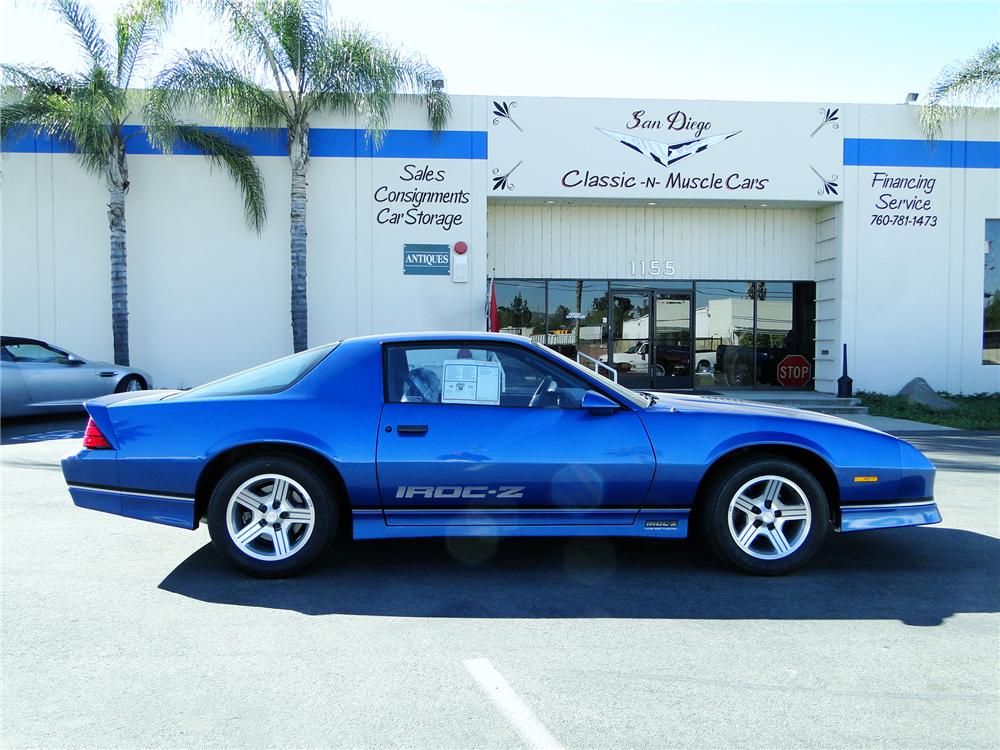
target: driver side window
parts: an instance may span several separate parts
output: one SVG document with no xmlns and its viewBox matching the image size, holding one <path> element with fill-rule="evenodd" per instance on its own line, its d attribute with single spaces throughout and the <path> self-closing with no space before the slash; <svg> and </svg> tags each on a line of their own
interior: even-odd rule
<svg viewBox="0 0 1000 750">
<path fill-rule="evenodd" d="M 543 408 L 578 408 L 588 387 L 586 383 L 540 357 L 516 346 L 448 345 L 413 344 L 387 346 L 385 362 L 386 391 L 389 402 L 404 403 L 457 404 Z"/>
<path fill-rule="evenodd" d="M 37 343 L 12 343 L 4 346 L 16 362 L 61 364 L 68 364 L 68 356 L 63 352 Z"/>
</svg>

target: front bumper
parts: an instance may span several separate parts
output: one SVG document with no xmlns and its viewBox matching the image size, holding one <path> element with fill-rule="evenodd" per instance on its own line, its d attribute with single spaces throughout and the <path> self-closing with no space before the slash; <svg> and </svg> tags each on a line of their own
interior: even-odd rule
<svg viewBox="0 0 1000 750">
<path fill-rule="evenodd" d="M 863 505 L 842 505 L 840 509 L 840 531 L 845 532 L 934 524 L 941 522 L 942 518 L 939 510 L 932 497 L 918 500 L 894 503 L 889 502 Z"/>
</svg>

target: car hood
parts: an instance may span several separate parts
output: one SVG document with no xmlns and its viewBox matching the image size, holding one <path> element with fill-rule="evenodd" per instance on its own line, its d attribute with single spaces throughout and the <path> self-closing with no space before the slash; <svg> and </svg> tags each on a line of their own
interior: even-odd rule
<svg viewBox="0 0 1000 750">
<path fill-rule="evenodd" d="M 802 409 L 778 406 L 763 403 L 742 401 L 725 397 L 678 394 L 656 394 L 658 400 L 645 411 L 649 413 L 678 411 L 719 415 L 728 414 L 743 416 L 762 416 L 836 425 L 881 434 L 886 434 L 874 428 L 836 416 Z"/>
</svg>

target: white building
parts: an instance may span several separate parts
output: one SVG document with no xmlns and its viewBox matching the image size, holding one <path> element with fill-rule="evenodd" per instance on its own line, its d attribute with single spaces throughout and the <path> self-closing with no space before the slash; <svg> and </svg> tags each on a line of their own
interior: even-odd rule
<svg viewBox="0 0 1000 750">
<path fill-rule="evenodd" d="M 434 138 L 419 107 L 400 106 L 381 150 L 373 153 L 357 123 L 336 119 L 314 121 L 309 182 L 309 327 L 311 344 L 372 332 L 439 329 L 484 329 L 488 278 L 495 278 L 501 325 L 543 339 L 564 352 L 613 357 L 642 337 L 663 367 L 637 371 L 620 362 L 622 381 L 647 387 L 788 386 L 776 367 L 788 355 L 808 361 L 812 388 L 833 392 L 845 343 L 856 388 L 893 392 L 917 374 L 939 389 L 967 393 L 999 389 L 1000 367 L 984 361 L 984 295 L 996 294 L 997 274 L 985 272 L 984 246 L 995 267 L 1000 247 L 1000 119 L 982 112 L 954 121 L 934 144 L 924 139 L 911 106 L 495 97 L 456 97 L 448 131 Z M 150 371 L 159 386 L 188 386 L 289 352 L 288 166 L 281 133 L 256 132 L 239 136 L 254 151 L 267 181 L 269 222 L 260 237 L 244 228 L 240 196 L 227 177 L 198 156 L 154 154 L 140 137 L 132 140 L 127 218 L 132 363 Z M 104 182 L 82 170 L 64 145 L 27 135 L 5 144 L 2 162 L 2 328 L 5 335 L 39 337 L 94 358 L 111 357 L 109 250 Z M 695 377 L 695 364 L 711 357 L 713 374 Z"/>
</svg>

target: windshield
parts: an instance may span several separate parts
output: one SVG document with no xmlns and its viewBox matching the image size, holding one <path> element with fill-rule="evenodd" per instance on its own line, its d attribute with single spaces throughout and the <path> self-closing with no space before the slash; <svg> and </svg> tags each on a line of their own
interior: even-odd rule
<svg viewBox="0 0 1000 750">
<path fill-rule="evenodd" d="M 554 354 L 576 370 L 580 371 L 592 377 L 596 374 L 602 378 L 602 385 L 611 390 L 617 395 L 639 407 L 644 408 L 655 402 L 656 397 L 651 395 L 645 396 L 629 389 L 603 376 L 556 351 L 535 342 L 531 342 L 536 346 Z"/>
<path fill-rule="evenodd" d="M 269 394 L 277 393 L 290 387 L 300 380 L 331 352 L 336 348 L 337 343 L 312 349 L 269 362 L 250 369 L 233 374 L 170 397 L 176 399 Z"/>
</svg>

